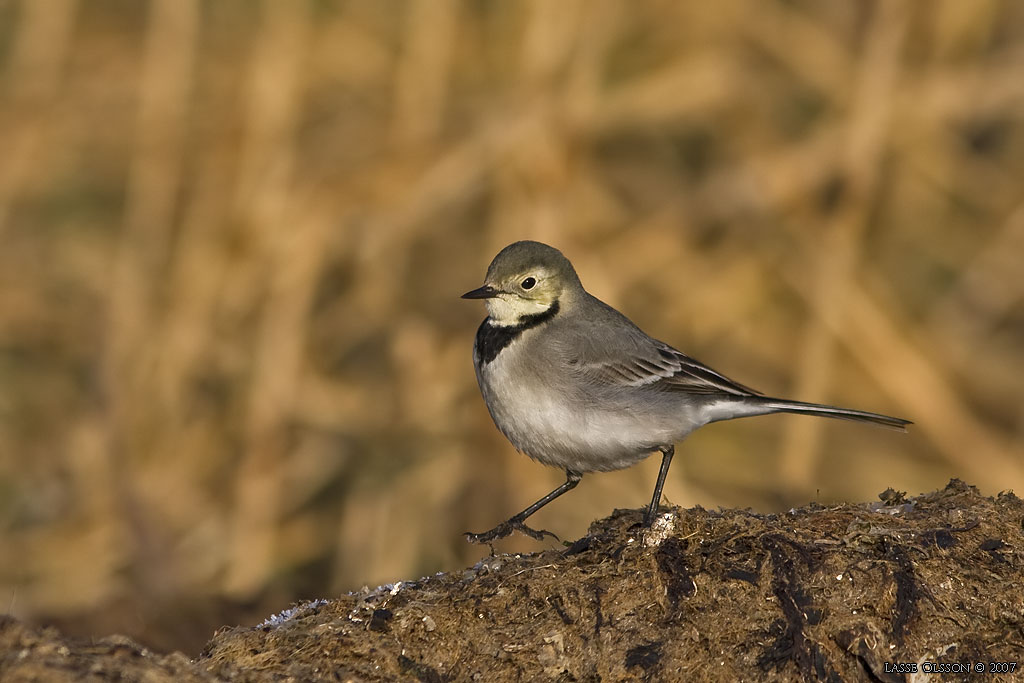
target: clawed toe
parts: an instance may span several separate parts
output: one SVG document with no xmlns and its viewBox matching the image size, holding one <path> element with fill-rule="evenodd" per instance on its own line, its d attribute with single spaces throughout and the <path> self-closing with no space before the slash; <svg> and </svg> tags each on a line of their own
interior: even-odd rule
<svg viewBox="0 0 1024 683">
<path fill-rule="evenodd" d="M 552 532 L 545 530 L 537 530 L 527 526 L 526 524 L 521 522 L 515 525 L 515 528 L 521 532 L 537 540 L 543 540 L 547 537 L 550 537 L 558 541 L 560 540 L 558 536 Z"/>
</svg>

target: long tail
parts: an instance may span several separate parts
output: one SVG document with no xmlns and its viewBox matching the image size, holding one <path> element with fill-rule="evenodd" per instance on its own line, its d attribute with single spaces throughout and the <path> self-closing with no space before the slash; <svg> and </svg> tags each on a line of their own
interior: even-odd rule
<svg viewBox="0 0 1024 683">
<path fill-rule="evenodd" d="M 744 408 L 738 408 L 732 415 L 723 415 L 716 419 L 727 419 L 737 417 L 760 415 L 781 412 L 810 415 L 872 423 L 906 432 L 906 426 L 913 423 L 909 420 L 870 412 L 841 408 L 834 406 L 758 396 L 755 397 L 744 397 L 742 401 Z"/>
</svg>

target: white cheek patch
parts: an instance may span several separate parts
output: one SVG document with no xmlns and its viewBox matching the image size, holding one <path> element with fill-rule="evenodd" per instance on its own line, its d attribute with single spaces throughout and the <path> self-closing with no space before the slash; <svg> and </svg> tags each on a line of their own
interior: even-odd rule
<svg viewBox="0 0 1024 683">
<path fill-rule="evenodd" d="M 507 326 L 518 324 L 523 316 L 534 315 L 548 310 L 552 305 L 523 299 L 517 296 L 508 294 L 501 294 L 495 297 L 486 300 L 485 304 L 490 317 L 496 325 Z"/>
</svg>

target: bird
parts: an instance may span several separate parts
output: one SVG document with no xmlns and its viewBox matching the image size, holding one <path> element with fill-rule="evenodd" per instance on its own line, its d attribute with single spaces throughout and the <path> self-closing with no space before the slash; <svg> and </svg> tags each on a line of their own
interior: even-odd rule
<svg viewBox="0 0 1024 683">
<path fill-rule="evenodd" d="M 650 527 L 657 515 L 662 492 L 677 444 L 696 429 L 713 422 L 776 413 L 792 413 L 872 423 L 905 431 L 910 420 L 860 410 L 768 397 L 729 378 L 663 342 L 649 336 L 623 314 L 586 291 L 571 262 L 557 249 L 541 242 L 525 240 L 509 244 L 496 255 L 488 267 L 483 285 L 462 295 L 462 299 L 483 299 L 488 314 L 476 332 L 473 350 L 475 372 L 481 394 L 495 425 L 518 451 L 543 464 L 565 470 L 565 482 L 528 507 L 486 532 L 465 534 L 470 543 L 490 543 L 518 531 L 539 540 L 555 534 L 526 526 L 526 518 L 579 484 L 583 474 L 627 468 L 658 451 L 663 455 L 653 494 L 643 518 L 643 527 Z"/>
</svg>

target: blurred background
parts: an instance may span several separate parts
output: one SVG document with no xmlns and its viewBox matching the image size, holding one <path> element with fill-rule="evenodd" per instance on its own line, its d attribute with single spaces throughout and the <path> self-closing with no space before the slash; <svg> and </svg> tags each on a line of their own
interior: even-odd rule
<svg viewBox="0 0 1024 683">
<path fill-rule="evenodd" d="M 488 529 L 561 483 L 564 475 L 515 453 L 489 420 L 475 383 L 469 350 L 484 307 L 457 297 L 480 284 L 491 257 L 510 241 L 533 237 L 558 246 L 576 265 L 586 287 L 659 338 L 766 393 L 889 413 L 916 421 L 908 434 L 840 422 L 777 416 L 710 426 L 681 444 L 665 494 L 674 504 L 749 507 L 767 513 L 810 502 L 869 501 L 888 486 L 919 494 L 959 476 L 989 494 L 1024 486 L 1024 6 L 1008 1 L 585 0 L 317 0 L 0 0 L 0 611 L 88 636 L 118 632 L 194 655 L 220 624 L 253 623 L 295 601 L 463 567 L 489 552 L 466 544 L 460 533 Z M 628 471 L 587 476 L 575 491 L 535 516 L 536 525 L 573 540 L 614 509 L 646 505 L 659 464 L 653 457 Z M 534 550 L 551 545 L 511 538 L 499 550 Z"/>
</svg>

